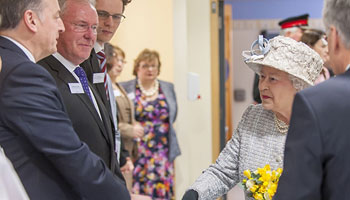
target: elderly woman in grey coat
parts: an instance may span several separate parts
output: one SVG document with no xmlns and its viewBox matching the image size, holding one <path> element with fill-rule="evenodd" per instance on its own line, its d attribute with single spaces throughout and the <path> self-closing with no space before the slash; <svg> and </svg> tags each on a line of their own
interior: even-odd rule
<svg viewBox="0 0 350 200">
<path fill-rule="evenodd" d="M 305 44 L 283 36 L 278 36 L 268 41 L 265 39 L 259 38 L 252 46 L 252 50 L 243 53 L 249 53 L 246 57 L 245 62 L 252 70 L 260 76 L 259 87 L 262 104 L 252 105 L 246 109 L 238 126 L 235 130 L 231 140 L 228 142 L 216 161 L 198 177 L 194 184 L 190 186 L 183 198 L 184 200 L 207 199 L 215 199 L 225 194 L 237 184 L 241 182 L 245 178 L 243 174 L 244 170 L 249 170 L 254 171 L 258 168 L 262 168 L 268 163 L 274 171 L 283 166 L 283 157 L 285 141 L 289 126 L 289 121 L 291 116 L 292 104 L 296 92 L 313 85 L 321 70 L 323 63 L 319 55 Z M 257 43 L 260 50 L 253 50 L 253 48 Z M 252 199 L 247 196 L 248 191 L 245 191 L 246 199 Z"/>
</svg>

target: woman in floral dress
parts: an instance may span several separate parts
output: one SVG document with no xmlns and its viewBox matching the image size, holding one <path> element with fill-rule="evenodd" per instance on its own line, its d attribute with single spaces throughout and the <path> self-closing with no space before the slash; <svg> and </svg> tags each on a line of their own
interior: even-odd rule
<svg viewBox="0 0 350 200">
<path fill-rule="evenodd" d="M 176 118 L 177 108 L 176 98 L 173 84 L 163 81 L 157 79 L 160 71 L 161 64 L 159 58 L 159 54 L 155 51 L 144 49 L 135 61 L 133 74 L 138 78 L 121 84 L 128 93 L 129 98 L 133 99 L 135 106 L 135 118 L 144 128 L 144 136 L 139 140 L 138 157 L 134 162 L 135 168 L 133 174 L 133 193 L 148 195 L 154 199 L 172 199 L 174 195 L 173 189 L 174 183 L 174 167 L 173 162 L 176 156 L 180 155 L 180 151 L 173 125 Z"/>
</svg>

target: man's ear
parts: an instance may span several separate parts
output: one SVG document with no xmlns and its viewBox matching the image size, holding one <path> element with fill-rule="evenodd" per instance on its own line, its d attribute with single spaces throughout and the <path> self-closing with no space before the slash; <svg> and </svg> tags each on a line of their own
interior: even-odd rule
<svg viewBox="0 0 350 200">
<path fill-rule="evenodd" d="M 331 35 L 333 42 L 333 43 L 332 47 L 334 52 L 336 53 L 340 50 L 342 42 L 338 31 L 334 26 L 331 26 Z"/>
<path fill-rule="evenodd" d="M 37 32 L 38 31 L 38 27 L 37 27 L 39 20 L 38 16 L 34 11 L 30 10 L 26 10 L 24 13 L 23 17 L 25 25 L 26 25 L 29 30 L 33 32 Z"/>
<path fill-rule="evenodd" d="M 327 32 L 328 48 L 329 52 L 334 52 L 336 44 L 335 43 L 335 38 L 337 34 L 336 31 L 336 29 L 332 24 L 327 31 Z"/>
</svg>

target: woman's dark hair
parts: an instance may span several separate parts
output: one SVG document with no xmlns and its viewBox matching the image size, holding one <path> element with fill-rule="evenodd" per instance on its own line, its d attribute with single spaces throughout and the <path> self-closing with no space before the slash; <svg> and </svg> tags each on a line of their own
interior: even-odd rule
<svg viewBox="0 0 350 200">
<path fill-rule="evenodd" d="M 125 53 L 120 47 L 116 46 L 113 45 L 109 43 L 105 43 L 104 45 L 104 49 L 106 57 L 107 62 L 106 60 L 107 71 L 111 70 L 112 66 L 112 59 L 117 56 L 119 55 L 120 56 L 124 59 L 125 59 Z"/>
</svg>

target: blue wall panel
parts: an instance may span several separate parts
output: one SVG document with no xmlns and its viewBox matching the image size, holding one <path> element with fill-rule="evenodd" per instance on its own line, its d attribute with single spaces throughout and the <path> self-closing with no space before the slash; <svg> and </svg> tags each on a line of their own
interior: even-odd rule
<svg viewBox="0 0 350 200">
<path fill-rule="evenodd" d="M 310 14 L 310 18 L 322 18 L 323 0 L 225 0 L 225 4 L 231 4 L 232 6 L 233 19 L 281 19 L 306 13 Z"/>
</svg>

